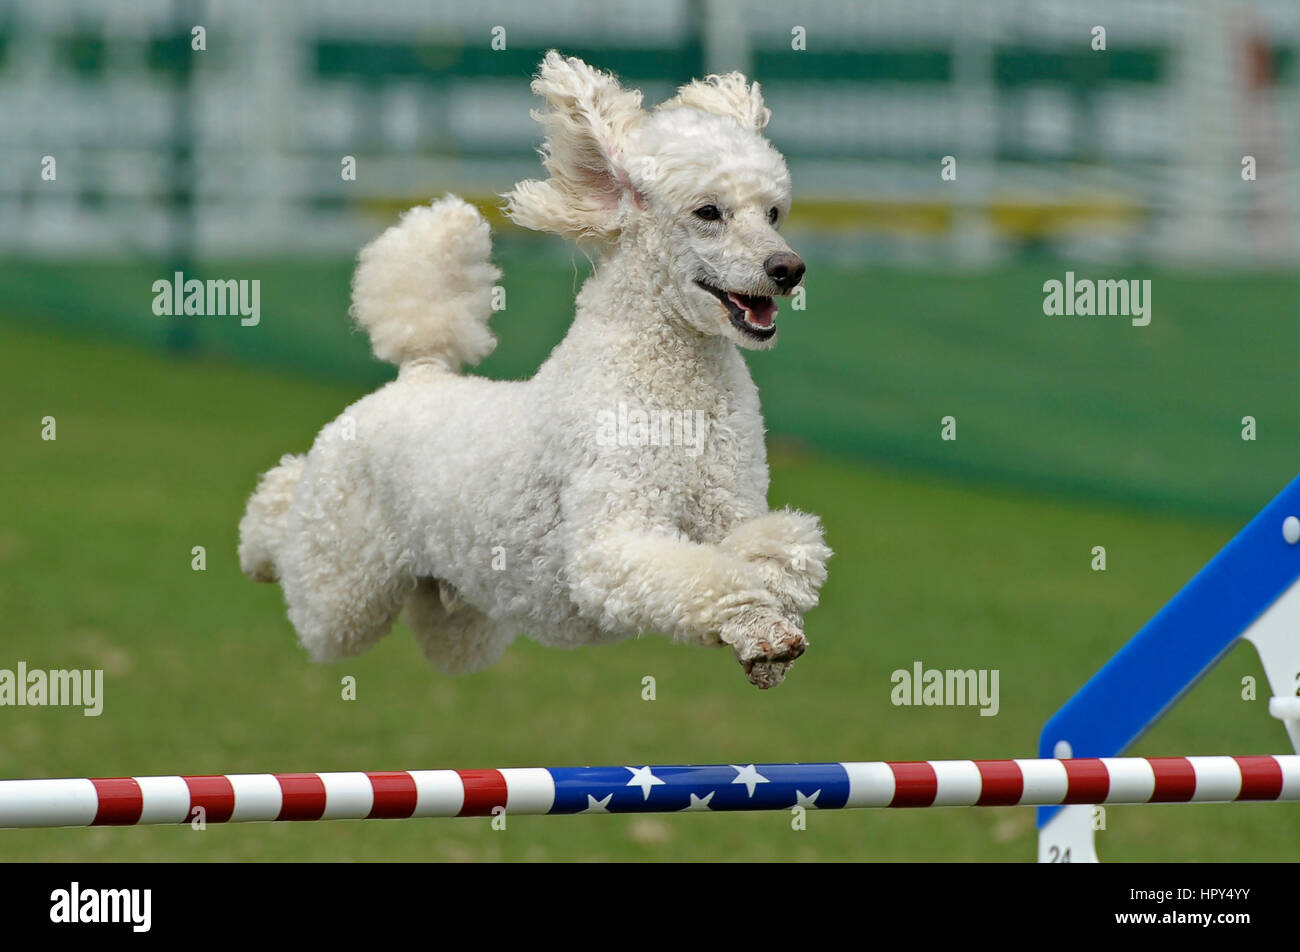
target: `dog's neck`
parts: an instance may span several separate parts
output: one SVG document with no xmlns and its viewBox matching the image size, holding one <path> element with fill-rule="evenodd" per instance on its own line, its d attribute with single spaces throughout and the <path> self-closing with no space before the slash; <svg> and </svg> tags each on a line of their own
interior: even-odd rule
<svg viewBox="0 0 1300 952">
<path fill-rule="evenodd" d="M 748 372 L 735 344 L 724 337 L 703 334 L 689 325 L 681 315 L 671 285 L 662 274 L 644 268 L 644 261 L 638 259 L 639 268 L 616 252 L 603 260 L 578 293 L 574 323 L 553 357 L 561 363 L 597 360 L 607 372 L 640 389 L 664 387 L 697 393 L 727 386 L 736 372 Z M 657 365 L 665 371 L 649 375 L 634 369 Z"/>
</svg>

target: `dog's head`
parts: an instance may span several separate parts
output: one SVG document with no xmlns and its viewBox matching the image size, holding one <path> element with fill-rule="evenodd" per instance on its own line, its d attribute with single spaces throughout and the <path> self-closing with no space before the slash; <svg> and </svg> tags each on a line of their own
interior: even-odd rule
<svg viewBox="0 0 1300 952">
<path fill-rule="evenodd" d="M 649 260 L 656 293 L 668 312 L 705 334 L 724 336 L 747 348 L 764 349 L 776 343 L 776 296 L 789 294 L 801 282 L 805 266 L 777 231 L 790 209 L 791 185 L 784 159 L 762 134 L 770 117 L 758 87 L 736 72 L 692 82 L 650 113 L 642 110 L 640 91 L 623 89 L 614 77 L 552 51 L 546 57 L 531 87 L 548 105 L 533 114 L 547 132 L 541 155 L 550 178 L 520 182 L 508 196 L 507 213 L 518 224 L 595 245 L 603 254 L 624 250 Z"/>
</svg>

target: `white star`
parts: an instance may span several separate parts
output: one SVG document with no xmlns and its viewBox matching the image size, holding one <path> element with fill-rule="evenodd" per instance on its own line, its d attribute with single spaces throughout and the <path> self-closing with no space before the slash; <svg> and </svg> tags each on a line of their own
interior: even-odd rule
<svg viewBox="0 0 1300 952">
<path fill-rule="evenodd" d="M 703 798 L 698 797 L 694 792 L 689 794 L 690 800 L 689 805 L 678 812 L 700 811 L 711 812 L 709 804 L 716 791 L 711 791 Z"/>
<path fill-rule="evenodd" d="M 796 789 L 797 802 L 796 806 L 807 808 L 816 808 L 816 802 L 821 792 L 820 788 L 809 796 L 805 796 L 802 792 Z"/>
<path fill-rule="evenodd" d="M 769 783 L 768 779 L 759 774 L 753 763 L 744 767 L 729 765 L 739 774 L 733 779 L 732 784 L 741 783 L 745 784 L 750 798 L 754 795 L 755 786 L 759 783 Z"/>
<path fill-rule="evenodd" d="M 631 772 L 632 778 L 628 781 L 627 786 L 639 786 L 642 790 L 644 799 L 648 800 L 651 788 L 656 785 L 664 785 L 665 781 L 654 776 L 649 765 L 639 768 L 624 767 Z"/>
<path fill-rule="evenodd" d="M 609 813 L 608 807 L 613 795 L 612 793 L 598 801 L 594 796 L 587 794 L 588 806 L 580 813 L 587 813 L 591 814 L 598 813 Z"/>
</svg>

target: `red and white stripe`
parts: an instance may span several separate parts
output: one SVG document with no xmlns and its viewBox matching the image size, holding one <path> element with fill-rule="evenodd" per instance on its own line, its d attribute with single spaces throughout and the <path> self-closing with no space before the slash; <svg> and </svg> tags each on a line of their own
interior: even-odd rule
<svg viewBox="0 0 1300 952">
<path fill-rule="evenodd" d="M 413 817 L 488 816 L 498 807 L 514 814 L 545 814 L 554 800 L 554 783 L 548 771 L 539 767 L 495 770 L 446 770 L 142 777 L 136 778 L 23 780 L 0 781 L 0 828 L 156 824 L 192 822 L 201 808 L 203 822 L 296 821 L 331 819 L 393 819 Z"/>
<path fill-rule="evenodd" d="M 513 815 L 547 814 L 555 803 L 555 780 L 545 767 L 492 770 L 268 774 L 0 781 L 0 828 L 190 823 L 201 807 L 204 822 L 227 822 L 473 816 L 489 816 L 500 808 Z M 1264 756 L 842 763 L 850 784 L 846 807 L 1018 806 L 1300 800 L 1300 755 Z"/>
<path fill-rule="evenodd" d="M 1052 806 L 1064 804 L 1126 804 L 1191 802 L 1300 801 L 1300 755 L 1265 755 L 1236 757 L 1224 756 L 1154 758 L 1044 759 L 938 761 L 843 764 L 850 777 L 850 792 L 846 807 L 1013 806 Z"/>
</svg>

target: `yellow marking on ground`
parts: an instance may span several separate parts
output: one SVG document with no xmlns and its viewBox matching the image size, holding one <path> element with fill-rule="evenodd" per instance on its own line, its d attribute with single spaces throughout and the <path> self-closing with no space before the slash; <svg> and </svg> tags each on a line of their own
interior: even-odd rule
<svg viewBox="0 0 1300 952">
<path fill-rule="evenodd" d="M 864 231 L 937 236 L 949 234 L 964 211 L 954 203 L 921 199 L 898 200 L 868 199 L 838 200 L 810 199 L 797 202 L 788 221 L 793 228 L 845 232 Z M 1140 205 L 1122 198 L 1080 196 L 1054 202 L 1029 199 L 995 199 L 981 209 L 996 234 L 1017 237 L 1042 237 L 1085 228 L 1109 230 L 1135 228 L 1144 213 Z M 391 222 L 409 207 L 427 202 L 427 197 L 413 196 L 409 198 L 366 199 L 358 203 L 358 209 L 378 223 Z M 493 194 L 466 194 L 462 196 L 480 209 L 494 229 L 517 230 L 501 210 L 502 199 Z M 980 208 L 971 208 L 970 214 L 979 214 Z"/>
</svg>

